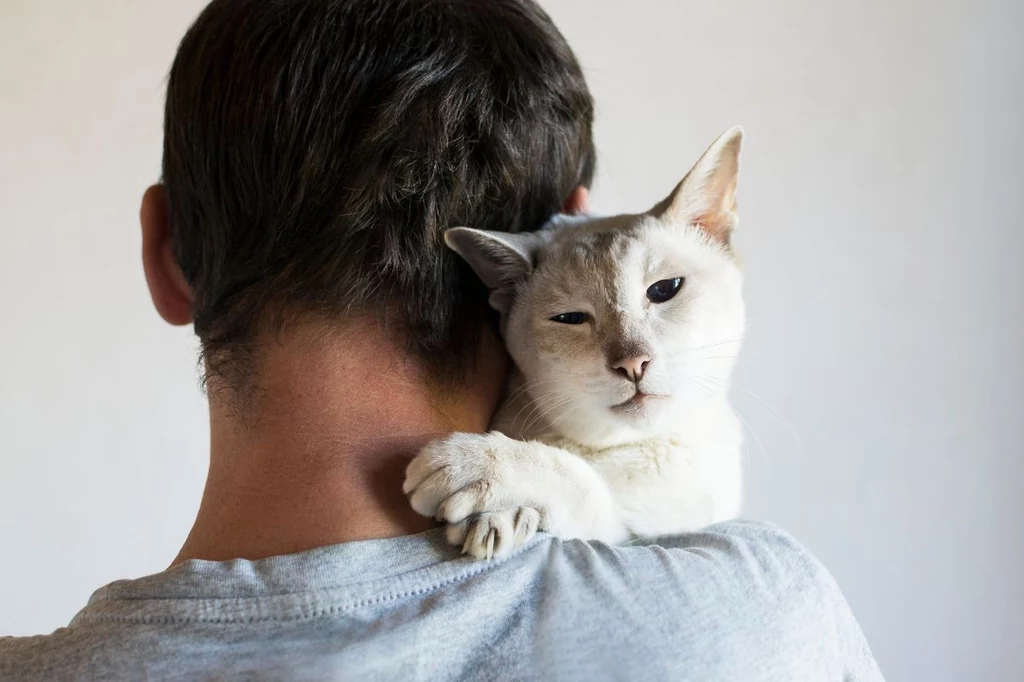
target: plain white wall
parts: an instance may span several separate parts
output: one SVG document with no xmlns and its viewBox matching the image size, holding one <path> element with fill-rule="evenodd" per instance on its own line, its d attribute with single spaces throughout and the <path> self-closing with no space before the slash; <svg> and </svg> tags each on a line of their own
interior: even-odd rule
<svg viewBox="0 0 1024 682">
<path fill-rule="evenodd" d="M 750 332 L 736 380 L 735 400 L 750 426 L 748 515 L 778 521 L 811 547 L 837 576 L 890 680 L 1024 679 L 1024 361 L 1023 193 L 1024 11 L 1020 2 L 736 2 L 547 0 L 546 6 L 578 52 L 597 100 L 600 172 L 593 203 L 602 212 L 644 208 L 667 192 L 716 133 L 736 122 L 748 130 L 741 186 L 741 248 L 747 261 Z M 198 506 L 206 460 L 205 402 L 197 385 L 195 342 L 188 331 L 164 326 L 150 307 L 141 272 L 136 214 L 140 192 L 159 175 L 164 77 L 181 36 L 203 0 L 7 0 L 0 4 L 0 500 L 0 634 L 44 633 L 67 622 L 95 588 L 111 580 L 159 571 L 173 558 Z"/>
</svg>

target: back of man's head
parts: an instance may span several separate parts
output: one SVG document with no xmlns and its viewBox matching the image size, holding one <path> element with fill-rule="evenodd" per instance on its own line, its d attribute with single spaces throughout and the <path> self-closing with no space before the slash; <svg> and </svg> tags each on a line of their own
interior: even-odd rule
<svg viewBox="0 0 1024 682">
<path fill-rule="evenodd" d="M 354 312 L 373 312 L 404 334 L 411 351 L 438 375 L 467 364 L 484 320 L 485 293 L 469 271 L 443 246 L 443 230 L 460 225 L 511 231 L 535 229 L 555 212 L 577 184 L 589 185 L 593 173 L 592 102 L 576 58 L 544 12 L 529 0 L 213 0 L 183 39 L 170 75 L 166 109 L 163 178 L 167 191 L 174 255 L 193 293 L 192 313 L 211 375 L 239 389 L 253 370 L 264 334 L 295 319 L 340 320 Z"/>
</svg>

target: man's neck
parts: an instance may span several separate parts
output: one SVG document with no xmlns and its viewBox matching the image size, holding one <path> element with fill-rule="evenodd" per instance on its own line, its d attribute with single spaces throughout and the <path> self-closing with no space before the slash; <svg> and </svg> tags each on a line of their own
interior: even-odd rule
<svg viewBox="0 0 1024 682">
<path fill-rule="evenodd" d="M 214 388 L 211 392 L 211 466 L 202 501 L 194 526 L 174 564 L 193 559 L 261 558 L 350 541 L 406 535 L 433 528 L 434 522 L 413 513 L 402 491 L 405 466 L 426 442 L 453 431 L 485 431 L 501 390 L 506 364 L 499 342 L 490 334 L 485 335 L 477 368 L 466 381 L 466 390 L 446 393 L 444 399 L 432 390 L 422 371 L 371 322 L 326 334 L 297 334 L 266 349 L 259 362 L 259 386 L 250 414 L 242 414 Z"/>
</svg>

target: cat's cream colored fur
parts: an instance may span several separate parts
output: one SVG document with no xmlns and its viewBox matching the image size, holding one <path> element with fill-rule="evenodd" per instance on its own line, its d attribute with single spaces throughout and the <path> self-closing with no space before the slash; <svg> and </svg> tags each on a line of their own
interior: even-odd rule
<svg viewBox="0 0 1024 682">
<path fill-rule="evenodd" d="M 729 243 L 736 222 L 735 197 L 742 132 L 738 127 L 728 130 L 710 147 L 670 196 L 646 213 L 602 218 L 559 216 L 538 233 L 502 234 L 457 227 L 446 235 L 449 245 L 464 257 L 492 291 L 491 304 L 501 312 L 503 337 L 517 368 L 507 397 L 489 434 L 457 433 L 429 444 L 408 466 L 405 488 L 416 511 L 448 523 L 448 539 L 479 559 L 504 554 L 542 530 L 561 536 L 619 542 L 631 537 L 687 531 L 737 515 L 741 506 L 741 430 L 725 393 L 745 328 L 741 273 Z M 658 304 L 647 299 L 648 286 L 676 278 L 685 278 L 675 297 Z M 583 324 L 562 324 L 551 318 L 572 311 L 589 316 Z"/>
</svg>

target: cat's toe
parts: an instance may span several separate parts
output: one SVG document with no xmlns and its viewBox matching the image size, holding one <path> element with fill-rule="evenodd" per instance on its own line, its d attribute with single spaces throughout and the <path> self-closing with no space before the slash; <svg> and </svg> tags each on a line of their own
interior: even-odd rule
<svg viewBox="0 0 1024 682">
<path fill-rule="evenodd" d="M 469 519 L 456 523 L 451 523 L 446 526 L 446 538 L 449 544 L 455 546 L 460 547 L 464 546 L 470 525 Z"/>
<path fill-rule="evenodd" d="M 450 494 L 450 487 L 447 480 L 446 471 L 442 469 L 434 472 L 416 487 L 410 489 L 407 493 L 412 508 L 418 513 L 424 516 L 431 517 L 437 516 L 440 505 Z"/>
<path fill-rule="evenodd" d="M 407 466 L 403 488 L 414 510 L 423 515 L 450 522 L 461 521 L 469 512 L 461 512 L 461 516 L 454 518 L 440 510 L 444 501 L 476 482 L 480 482 L 477 487 L 488 488 L 487 481 L 495 477 L 492 473 L 494 457 L 486 446 L 488 435 L 457 433 L 428 443 Z M 461 506 L 468 504 L 475 511 L 484 510 L 467 499 L 474 496 L 460 495 Z"/>
<path fill-rule="evenodd" d="M 531 540 L 539 528 L 541 520 L 541 515 L 539 511 L 532 507 L 520 507 L 517 511 L 514 522 L 514 538 L 515 546 L 521 545 Z"/>
<path fill-rule="evenodd" d="M 462 540 L 463 552 L 477 559 L 487 560 L 506 556 L 515 549 L 531 539 L 537 531 L 541 515 L 534 508 L 520 508 L 481 513 L 462 523 L 450 525 L 448 529 L 448 540 L 454 544 L 459 544 L 453 540 Z"/>
<path fill-rule="evenodd" d="M 512 549 L 514 510 L 504 510 L 495 512 L 485 512 L 476 516 L 470 521 L 463 547 L 463 552 L 477 559 L 487 560 L 504 556 Z"/>
<path fill-rule="evenodd" d="M 448 523 L 458 523 L 473 515 L 486 512 L 494 508 L 494 499 L 491 493 L 492 483 L 487 480 L 481 480 L 470 484 L 452 494 L 439 504 L 436 514 L 437 518 Z"/>
</svg>

